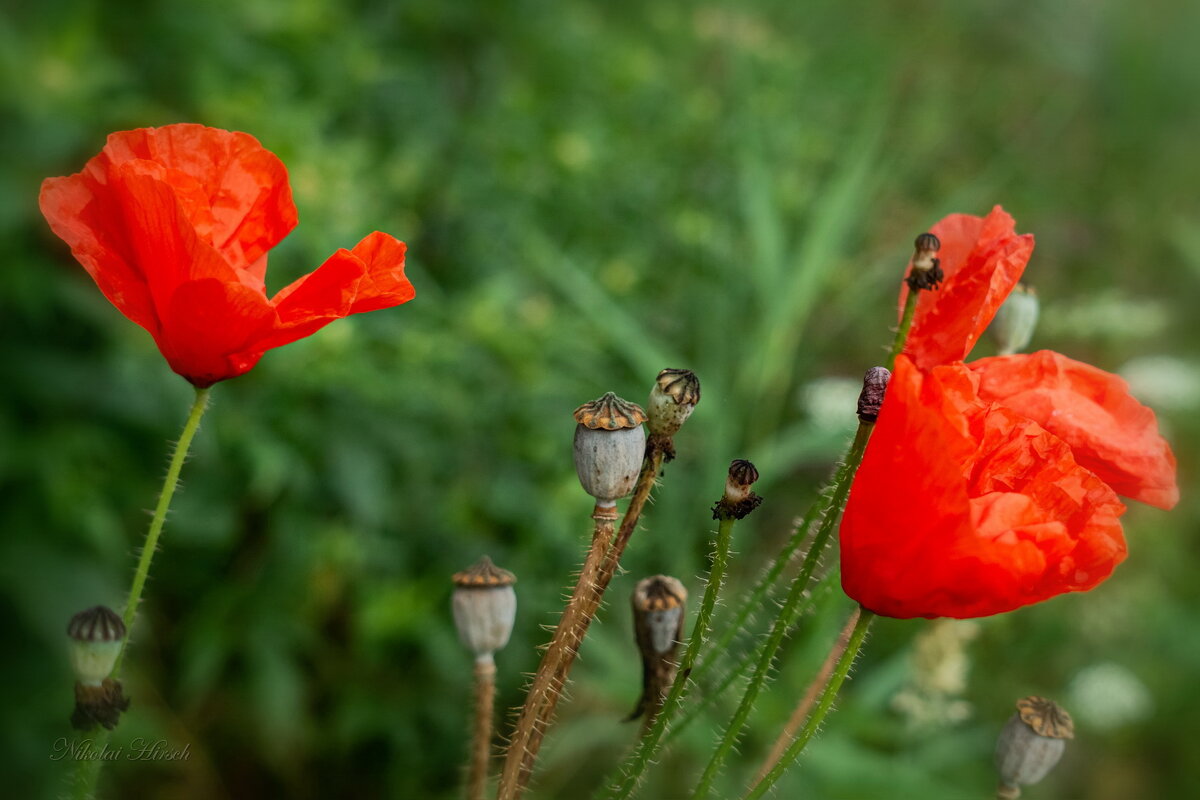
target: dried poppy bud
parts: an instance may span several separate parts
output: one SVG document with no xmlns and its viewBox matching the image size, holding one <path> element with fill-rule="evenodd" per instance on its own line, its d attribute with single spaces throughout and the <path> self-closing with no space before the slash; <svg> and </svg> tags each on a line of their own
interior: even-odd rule
<svg viewBox="0 0 1200 800">
<path fill-rule="evenodd" d="M 937 236 L 927 232 L 917 237 L 914 244 L 915 248 L 911 272 L 907 279 L 910 289 L 914 291 L 925 289 L 936 289 L 944 278 L 944 274 L 940 266 L 940 260 L 936 255 L 942 246 Z"/>
<path fill-rule="evenodd" d="M 1000 779 L 996 797 L 1011 800 L 1020 797 L 1020 786 L 1040 782 L 1059 761 L 1064 751 L 1066 739 L 1074 738 L 1073 723 L 1069 714 L 1058 705 L 1044 698 L 1030 696 L 1017 701 L 1017 712 L 1007 722 L 999 737 L 995 760 Z"/>
<path fill-rule="evenodd" d="M 78 681 L 89 686 L 98 686 L 111 672 L 122 647 L 126 633 L 126 627 L 120 616 L 106 606 L 95 606 L 73 616 L 66 630 L 71 640 L 70 657 Z"/>
<path fill-rule="evenodd" d="M 516 600 L 513 584 L 517 581 L 513 573 L 496 567 L 488 556 L 484 556 L 468 569 L 451 576 L 456 588 L 452 597 L 453 613 L 460 640 L 480 661 L 490 661 L 494 652 L 504 647 L 509 640 L 515 620 Z"/>
<path fill-rule="evenodd" d="M 1036 291 L 1019 283 L 1000 307 L 988 328 L 989 333 L 997 345 L 1000 355 L 1009 355 L 1021 352 L 1029 345 L 1036 328 L 1039 315 L 1039 303 Z"/>
<path fill-rule="evenodd" d="M 676 657 L 683 629 L 687 591 L 679 580 L 670 576 L 656 575 L 639 581 L 632 596 L 635 635 L 643 666 L 643 692 L 629 720 L 636 719 L 644 713 L 652 720 L 675 678 L 677 663 Z"/>
<path fill-rule="evenodd" d="M 759 479 L 759 474 L 752 462 L 741 459 L 734 459 L 730 465 L 724 495 L 713 508 L 713 519 L 741 519 L 750 513 L 762 503 L 762 498 L 749 489 Z"/>
<path fill-rule="evenodd" d="M 700 383 L 694 372 L 684 369 L 664 369 L 658 375 L 650 396 L 647 408 L 649 417 L 647 426 L 651 434 L 670 437 L 677 432 L 690 415 L 700 400 Z"/>
<path fill-rule="evenodd" d="M 867 370 L 864 376 L 863 385 L 857 404 L 857 415 L 861 422 L 867 424 L 873 424 L 877 419 L 891 375 L 889 370 L 881 366 L 876 366 Z"/>
<path fill-rule="evenodd" d="M 121 651 L 126 635 L 126 627 L 120 616 L 106 606 L 97 606 L 77 614 L 68 622 L 67 633 L 71 640 L 70 657 L 77 679 L 75 690 L 76 705 L 71 720 L 73 727 L 80 730 L 88 730 L 99 724 L 111 730 L 117 723 L 121 713 L 129 707 L 129 700 L 124 697 L 121 683 L 109 676 Z"/>
<path fill-rule="evenodd" d="M 581 405 L 574 413 L 577 425 L 574 441 L 574 455 L 577 474 L 584 489 L 595 498 L 599 507 L 615 507 L 615 501 L 630 494 L 634 489 L 645 451 L 645 434 L 642 424 L 648 417 L 638 405 L 623 400 L 610 391 L 597 400 Z"/>
</svg>

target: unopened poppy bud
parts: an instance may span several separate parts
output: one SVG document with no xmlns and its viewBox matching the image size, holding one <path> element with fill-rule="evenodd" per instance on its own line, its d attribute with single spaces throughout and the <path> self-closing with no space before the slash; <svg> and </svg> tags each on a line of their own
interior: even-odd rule
<svg viewBox="0 0 1200 800">
<path fill-rule="evenodd" d="M 906 280 L 911 290 L 916 291 L 924 289 L 936 289 L 944 278 L 944 274 L 940 266 L 940 260 L 936 254 L 940 251 L 941 243 L 936 235 L 926 232 L 917 237 L 914 244 L 915 250 L 910 274 Z"/>
<path fill-rule="evenodd" d="M 885 396 L 887 387 L 891 374 L 887 367 L 877 366 L 867 370 L 864 376 L 862 389 L 857 404 L 857 416 L 863 424 L 871 424 L 876 421 Z"/>
<path fill-rule="evenodd" d="M 70 657 L 78 681 L 89 686 L 98 686 L 111 672 L 120 653 L 126 634 L 126 628 L 120 616 L 106 606 L 96 606 L 72 616 L 66 631 L 71 640 Z"/>
<path fill-rule="evenodd" d="M 129 700 L 124 697 L 120 682 L 109 676 L 121 651 L 127 631 L 123 619 L 106 606 L 97 606 L 76 614 L 69 622 L 67 632 L 71 640 L 70 657 L 77 679 L 75 687 L 75 708 L 71 718 L 72 727 L 81 730 L 88 730 L 99 724 L 111 730 L 116 725 L 122 712 L 128 708 Z"/>
<path fill-rule="evenodd" d="M 676 654 L 679 646 L 685 617 L 686 589 L 677 578 L 664 575 L 657 575 L 638 581 L 632 596 L 632 604 L 636 642 L 641 655 L 643 667 L 643 691 L 636 707 L 628 719 L 635 719 L 645 713 L 652 719 L 675 678 L 677 666 Z"/>
<path fill-rule="evenodd" d="M 484 556 L 467 570 L 454 574 L 452 579 L 456 587 L 452 597 L 453 613 L 460 640 L 475 656 L 478 661 L 491 661 L 494 652 L 504 647 L 508 642 L 515 622 L 516 598 L 513 585 L 517 581 L 513 573 L 496 567 L 488 556 Z"/>
<path fill-rule="evenodd" d="M 1020 796 L 1020 786 L 1040 782 L 1059 761 L 1065 749 L 1066 740 L 1074 738 L 1073 721 L 1068 713 L 1052 701 L 1040 697 L 1030 696 L 1017 701 L 1017 711 L 1007 722 L 998 739 L 995 760 L 1000 779 L 996 797 L 1006 800 L 1013 800 Z"/>
<path fill-rule="evenodd" d="M 713 510 L 713 519 L 741 519 L 750 513 L 762 503 L 762 498 L 752 492 L 750 488 L 759 478 L 759 474 L 752 462 L 742 459 L 732 460 L 729 470 L 724 494 Z"/>
<path fill-rule="evenodd" d="M 647 408 L 649 417 L 647 426 L 651 434 L 670 437 L 677 432 L 690 415 L 700 400 L 700 383 L 694 372 L 684 369 L 664 369 L 658 375 L 650 396 Z"/>
<path fill-rule="evenodd" d="M 577 425 L 574 441 L 574 458 L 578 477 L 585 491 L 596 499 L 596 506 L 603 508 L 615 506 L 615 501 L 630 494 L 634 489 L 645 452 L 645 432 L 641 424 L 648 418 L 639 405 L 623 400 L 610 391 L 597 400 L 581 405 L 574 413 Z"/>
<path fill-rule="evenodd" d="M 1039 314 L 1039 303 L 1036 291 L 1019 283 L 998 310 L 988 329 L 989 333 L 997 345 L 1000 355 L 1009 355 L 1021 352 L 1029 345 L 1037 325 Z"/>
</svg>

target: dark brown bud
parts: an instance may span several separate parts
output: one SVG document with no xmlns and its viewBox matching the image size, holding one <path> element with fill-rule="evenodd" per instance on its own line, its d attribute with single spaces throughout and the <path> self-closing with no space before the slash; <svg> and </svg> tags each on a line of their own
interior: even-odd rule
<svg viewBox="0 0 1200 800">
<path fill-rule="evenodd" d="M 917 237 L 914 244 L 915 250 L 910 273 L 906 280 L 912 291 L 936 289 L 944 278 L 944 274 L 940 266 L 940 260 L 936 255 L 941 246 L 940 240 L 931 233 L 924 233 Z"/>
<path fill-rule="evenodd" d="M 460 640 L 480 661 L 491 662 L 493 653 L 507 645 L 515 622 L 516 597 L 513 585 L 516 581 L 515 574 L 496 566 L 488 556 L 484 556 L 467 570 L 455 574 L 452 579 L 456 587 L 452 597 L 452 608 Z"/>
<path fill-rule="evenodd" d="M 670 576 L 658 575 L 638 581 L 632 596 L 635 637 L 643 663 L 643 691 L 637 705 L 628 720 L 635 719 L 645 713 L 651 723 L 674 680 L 678 662 L 676 656 L 680 644 L 685 616 L 686 590 L 680 581 Z"/>
<path fill-rule="evenodd" d="M 1017 702 L 1017 711 L 1007 722 L 998 739 L 995 760 L 1000 779 L 996 797 L 1009 799 L 1020 797 L 1020 786 L 1038 783 L 1058 763 L 1065 749 L 1066 740 L 1074 737 L 1073 723 L 1069 714 L 1055 703 L 1040 697 L 1026 697 Z"/>
<path fill-rule="evenodd" d="M 762 498 L 749 489 L 759 479 L 759 473 L 751 462 L 743 459 L 735 459 L 730 465 L 724 494 L 713 510 L 714 519 L 741 519 L 750 513 L 762 503 Z"/>
<path fill-rule="evenodd" d="M 574 458 L 578 477 L 584 489 L 596 499 L 598 508 L 614 507 L 616 500 L 633 492 L 646 448 L 645 432 L 641 424 L 647 420 L 645 412 L 637 405 L 624 400 L 609 392 L 600 398 L 577 408 L 574 415 L 578 423 L 574 440 Z"/>
<path fill-rule="evenodd" d="M 862 389 L 857 404 L 857 415 L 861 422 L 867 424 L 872 424 L 876 421 L 885 396 L 887 387 L 891 374 L 889 370 L 881 366 L 876 366 L 867 370 L 864 376 Z"/>
</svg>

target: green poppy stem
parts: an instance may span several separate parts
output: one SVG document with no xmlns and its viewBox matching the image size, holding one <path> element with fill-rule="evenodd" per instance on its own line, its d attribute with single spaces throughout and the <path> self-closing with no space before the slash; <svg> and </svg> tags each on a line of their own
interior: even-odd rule
<svg viewBox="0 0 1200 800">
<path fill-rule="evenodd" d="M 198 388 L 180 437 L 173 450 L 166 475 L 134 575 L 123 617 L 127 634 L 111 674 L 114 679 L 118 676 L 129 642 L 141 597 L 149 574 L 150 568 L 183 465 L 208 403 L 211 387 Z M 92 800 L 96 795 L 96 788 L 103 760 L 96 758 L 78 760 L 70 780 L 70 788 L 72 800 Z M 102 753 L 111 734 L 105 729 L 95 736 L 93 746 L 95 752 Z"/>
<path fill-rule="evenodd" d="M 861 649 L 869 628 L 876 615 L 863 608 L 850 637 L 849 643 L 838 662 L 830 681 L 826 686 L 816 709 L 801 732 L 788 748 L 782 757 L 766 775 L 744 796 L 743 800 L 756 800 L 769 791 L 800 754 L 819 728 L 829 711 L 857 656 Z"/>
</svg>

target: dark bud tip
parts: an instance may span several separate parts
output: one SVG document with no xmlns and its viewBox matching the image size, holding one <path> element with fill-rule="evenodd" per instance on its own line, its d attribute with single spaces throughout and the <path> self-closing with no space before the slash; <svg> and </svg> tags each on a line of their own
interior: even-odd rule
<svg viewBox="0 0 1200 800">
<path fill-rule="evenodd" d="M 877 420 L 891 375 L 889 370 L 881 366 L 876 366 L 867 370 L 864 376 L 863 385 L 857 404 L 857 414 L 860 421 L 865 424 L 872 424 Z"/>
<path fill-rule="evenodd" d="M 467 570 L 456 573 L 452 576 L 452 580 L 458 588 L 489 588 L 515 585 L 516 579 L 514 573 L 497 567 L 486 554 Z"/>
<path fill-rule="evenodd" d="M 917 236 L 914 244 L 917 251 L 936 252 L 940 250 L 941 244 L 937 236 L 931 233 L 927 232 Z"/>
<path fill-rule="evenodd" d="M 126 627 L 120 616 L 106 606 L 96 606 L 73 615 L 67 627 L 67 632 L 70 637 L 81 642 L 110 642 L 125 639 Z"/>
<path fill-rule="evenodd" d="M 731 462 L 728 474 L 728 479 L 731 484 L 742 487 L 749 487 L 759 479 L 759 474 L 752 462 L 742 459 L 736 459 Z"/>
</svg>

